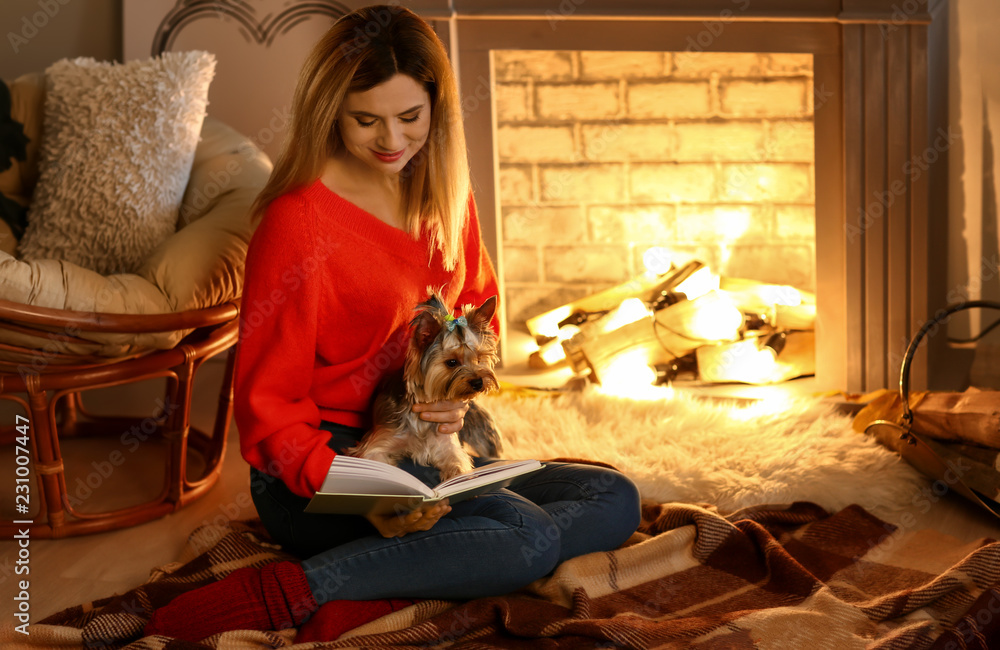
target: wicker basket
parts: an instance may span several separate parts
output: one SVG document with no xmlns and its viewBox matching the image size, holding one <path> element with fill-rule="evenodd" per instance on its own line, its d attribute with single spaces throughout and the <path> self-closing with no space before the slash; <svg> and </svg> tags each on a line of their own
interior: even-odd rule
<svg viewBox="0 0 1000 650">
<path fill-rule="evenodd" d="M 959 494 L 1000 518 L 1000 474 L 997 470 L 996 460 L 1000 450 L 946 443 L 923 434 L 914 428 L 914 415 L 910 406 L 909 383 L 910 365 L 920 343 L 930 330 L 960 311 L 973 308 L 1000 309 L 1000 303 L 989 301 L 970 301 L 950 306 L 924 324 L 910 342 L 901 366 L 899 390 L 903 411 L 900 423 L 882 419 L 872 422 L 866 429 L 866 434 L 872 435 L 884 445 L 896 451 L 913 466 L 934 481 L 933 488 L 935 496 L 942 496 L 949 491 Z"/>
</svg>

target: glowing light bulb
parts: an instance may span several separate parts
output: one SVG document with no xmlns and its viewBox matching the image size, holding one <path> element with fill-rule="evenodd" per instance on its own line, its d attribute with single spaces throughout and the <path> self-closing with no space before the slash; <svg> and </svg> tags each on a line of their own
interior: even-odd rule
<svg viewBox="0 0 1000 650">
<path fill-rule="evenodd" d="M 728 209 L 716 208 L 711 216 L 714 220 L 715 224 L 715 228 L 724 242 L 733 242 L 739 240 L 749 229 L 753 219 L 750 211 L 743 209 Z"/>
<path fill-rule="evenodd" d="M 734 343 L 704 346 L 698 349 L 697 354 L 699 371 L 702 379 L 711 382 L 728 382 L 732 381 L 756 384 L 772 383 L 780 373 L 775 351 L 768 347 L 758 347 L 759 339 L 746 339 Z"/>
<path fill-rule="evenodd" d="M 645 350 L 638 349 L 620 353 L 604 368 L 598 374 L 600 385 L 600 392 L 609 395 L 624 397 L 638 397 L 649 392 L 656 380 L 655 370 L 648 365 L 648 354 Z M 657 389 L 657 395 L 662 397 L 662 392 Z"/>
<path fill-rule="evenodd" d="M 776 355 L 772 349 L 766 347 L 755 350 L 736 358 L 730 369 L 734 376 L 748 383 L 770 383 L 775 375 L 777 370 Z"/>
<path fill-rule="evenodd" d="M 658 275 L 670 270 L 672 263 L 670 252 L 662 247 L 651 247 L 644 252 L 642 257 L 644 266 L 648 271 Z"/>
<path fill-rule="evenodd" d="M 554 345 L 546 344 L 540 348 L 539 355 L 543 362 L 548 366 L 553 366 L 566 359 L 565 352 L 561 345 Z"/>
<path fill-rule="evenodd" d="M 557 339 L 561 341 L 570 339 L 581 331 L 579 327 L 575 325 L 568 324 L 560 327 L 557 333 Z"/>
<path fill-rule="evenodd" d="M 689 300 L 693 300 L 702 296 L 712 291 L 719 289 L 720 285 L 720 280 L 719 276 L 713 274 L 707 266 L 699 269 L 693 273 L 674 288 L 673 292 L 685 294 Z"/>
<path fill-rule="evenodd" d="M 698 338 L 711 341 L 723 341 L 736 339 L 743 322 L 743 315 L 730 300 L 713 291 L 703 296 L 696 301 L 698 307 L 692 313 L 686 329 Z"/>
<path fill-rule="evenodd" d="M 638 298 L 629 298 L 622 301 L 618 307 L 607 315 L 601 322 L 601 330 L 605 333 L 610 332 L 647 317 L 649 316 L 649 311 L 644 302 Z"/>
<path fill-rule="evenodd" d="M 568 305 L 564 305 L 552 311 L 534 318 L 533 321 L 534 331 L 543 336 L 550 338 L 554 338 L 558 336 L 560 322 L 568 317 L 572 314 L 572 307 Z"/>
</svg>

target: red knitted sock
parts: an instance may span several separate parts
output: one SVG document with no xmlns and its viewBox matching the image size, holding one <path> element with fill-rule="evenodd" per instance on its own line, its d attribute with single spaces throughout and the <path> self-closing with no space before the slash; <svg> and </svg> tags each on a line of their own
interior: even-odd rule
<svg viewBox="0 0 1000 650">
<path fill-rule="evenodd" d="M 167 605 L 156 610 L 144 630 L 145 636 L 160 635 L 195 642 L 221 632 L 243 629 L 258 630 L 280 630 L 298 625 L 318 608 L 301 566 L 296 563 L 285 561 L 267 565 L 259 569 L 245 568 L 234 571 L 222 580 L 180 595 Z"/>
<path fill-rule="evenodd" d="M 381 599 L 383 600 L 361 601 L 335 600 L 323 604 L 311 618 L 301 626 L 295 640 L 295 644 L 311 642 L 333 641 L 339 638 L 343 633 L 383 616 L 411 605 L 419 601 L 409 599 Z"/>
</svg>

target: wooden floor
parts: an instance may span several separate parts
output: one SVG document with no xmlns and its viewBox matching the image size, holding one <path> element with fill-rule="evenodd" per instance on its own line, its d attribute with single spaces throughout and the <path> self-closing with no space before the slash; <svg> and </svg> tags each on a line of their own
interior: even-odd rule
<svg viewBox="0 0 1000 650">
<path fill-rule="evenodd" d="M 177 560 L 191 531 L 205 523 L 257 516 L 254 509 L 240 506 L 249 502 L 248 465 L 240 458 L 236 428 L 232 425 L 221 478 L 205 497 L 170 515 L 135 527 L 104 533 L 54 540 L 34 539 L 30 545 L 30 575 L 32 618 L 34 622 L 67 607 L 125 591 L 147 580 L 151 568 Z M 87 441 L 87 461 L 70 462 L 68 458 L 73 450 L 67 450 L 67 487 L 71 496 L 83 497 L 87 506 L 109 505 L 118 506 L 147 500 L 161 484 L 162 462 L 156 454 L 156 447 L 145 446 L 134 453 L 115 436 L 106 441 Z M 128 388 L 107 389 L 85 397 L 87 406 L 99 411 L 106 405 L 129 409 L 131 415 L 148 415 L 156 398 L 162 396 L 162 383 L 154 381 Z M 192 425 L 210 431 L 224 364 L 213 359 L 204 365 L 198 375 L 192 413 Z M 12 597 L 16 577 L 13 573 L 17 550 L 12 542 L 3 540 L 0 556 L 0 596 L 6 600 Z M 3 476 L 12 476 L 12 452 L 4 448 L 0 453 L 0 470 Z M 116 450 L 126 458 L 110 472 L 100 465 Z M 8 505 L 10 499 L 0 495 L 0 504 Z M 4 411 L 5 423 L 12 418 Z"/>
<path fill-rule="evenodd" d="M 207 496 L 183 509 L 158 520 L 131 528 L 107 533 L 57 540 L 32 540 L 30 547 L 30 598 L 33 623 L 67 607 L 125 591 L 145 581 L 151 568 L 177 560 L 191 531 L 202 524 L 256 516 L 253 509 L 240 506 L 249 503 L 248 467 L 239 454 L 236 429 L 232 426 L 222 478 Z M 945 494 L 926 514 L 914 508 L 915 528 L 937 528 L 966 543 L 986 536 L 1000 540 L 1000 521 L 961 499 Z M 136 451 L 106 479 L 90 481 L 102 492 L 92 498 L 111 501 L 139 498 L 154 486 L 157 471 L 150 471 L 149 464 L 155 462 L 155 456 L 143 456 Z M 223 365 L 214 361 L 207 364 L 199 375 L 192 424 L 208 430 L 211 425 Z M 129 405 L 140 414 L 162 391 L 156 383 L 133 388 L 109 390 L 87 400 L 87 405 L 98 410 L 101 404 Z M 0 548 L 0 598 L 10 603 L 18 577 L 14 573 L 17 549 L 12 541 L 2 540 Z M 90 476 L 100 468 L 92 463 L 107 458 L 121 442 L 114 438 L 104 447 L 90 447 L 86 461 L 78 464 L 79 478 Z M 4 476 L 13 476 L 13 452 L 3 448 L 0 452 L 0 469 Z M 6 493 L 0 496 L 0 504 L 9 504 L 12 479 L 0 479 Z M 70 489 L 87 490 L 70 477 Z M 4 423 L 14 417 L 3 411 Z"/>
</svg>

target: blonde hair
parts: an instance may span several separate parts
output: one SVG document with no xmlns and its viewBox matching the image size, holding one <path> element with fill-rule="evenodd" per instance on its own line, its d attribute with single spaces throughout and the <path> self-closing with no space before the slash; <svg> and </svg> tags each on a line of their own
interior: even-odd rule
<svg viewBox="0 0 1000 650">
<path fill-rule="evenodd" d="M 356 10 L 340 18 L 312 49 L 301 71 L 293 99 L 289 131 L 270 178 L 250 209 L 254 219 L 262 217 L 270 203 L 281 195 L 308 184 L 320 176 L 328 158 L 344 145 L 336 123 L 348 92 L 364 92 L 400 73 L 409 76 L 424 86 L 431 98 L 431 123 L 427 142 L 400 172 L 404 226 L 415 238 L 425 226 L 430 236 L 430 247 L 441 252 L 445 268 L 453 271 L 461 251 L 461 237 L 469 202 L 469 169 L 456 80 L 445 48 L 431 27 L 408 8 L 392 5 L 376 5 Z"/>
</svg>

